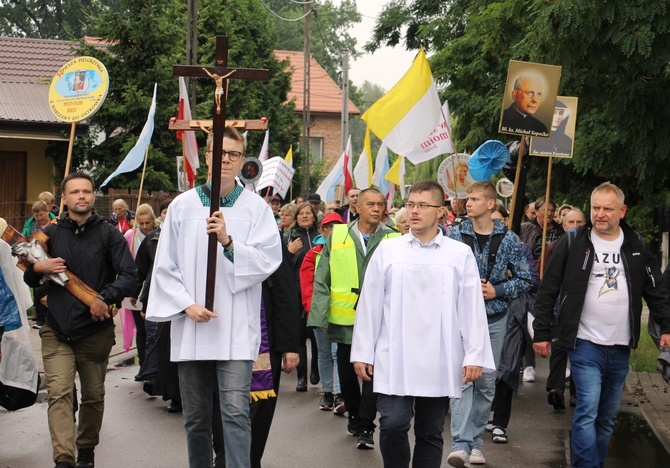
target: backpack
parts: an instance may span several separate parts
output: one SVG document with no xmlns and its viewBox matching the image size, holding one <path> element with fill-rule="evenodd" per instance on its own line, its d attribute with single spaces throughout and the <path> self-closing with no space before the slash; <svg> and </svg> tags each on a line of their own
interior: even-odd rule
<svg viewBox="0 0 670 468">
<path fill-rule="evenodd" d="M 489 249 L 489 254 L 487 262 L 487 270 L 486 275 L 484 279 L 488 280 L 493 269 L 495 265 L 498 250 L 509 228 L 505 227 L 500 235 L 495 235 L 491 237 Z M 476 251 L 474 241 L 474 237 L 468 235 L 464 236 L 462 235 L 463 242 L 468 245 L 469 245 L 475 255 L 476 255 Z"/>
</svg>

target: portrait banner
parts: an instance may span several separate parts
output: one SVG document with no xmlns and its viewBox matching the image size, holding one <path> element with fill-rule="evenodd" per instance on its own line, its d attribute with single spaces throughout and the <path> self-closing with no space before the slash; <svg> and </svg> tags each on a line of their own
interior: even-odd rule
<svg viewBox="0 0 670 468">
<path fill-rule="evenodd" d="M 573 153 L 577 114 L 578 97 L 558 96 L 555 105 L 553 119 L 551 125 L 551 136 L 547 139 L 541 139 L 531 138 L 529 154 L 535 156 L 566 158 L 572 158 Z"/>
<path fill-rule="evenodd" d="M 551 126 L 558 90 L 562 68 L 558 66 L 511 60 L 509 65 L 499 125 L 499 133 L 538 138 L 549 138 L 551 133 Z"/>
<path fill-rule="evenodd" d="M 279 156 L 275 156 L 263 162 L 263 168 L 261 176 L 255 189 L 259 191 L 267 187 L 273 187 L 276 193 L 285 198 L 290 186 L 295 170 L 285 159 Z"/>
<path fill-rule="evenodd" d="M 475 181 L 469 173 L 468 164 L 471 155 L 463 153 L 459 153 L 450 156 L 444 159 L 440 165 L 438 170 L 437 181 L 443 188 L 450 199 L 458 198 L 463 199 L 467 198 L 466 188 Z"/>
<path fill-rule="evenodd" d="M 49 91 L 49 105 L 52 112 L 59 120 L 66 122 L 79 122 L 92 116 L 104 102 L 109 88 L 109 79 L 107 70 L 103 63 L 92 57 L 82 56 L 69 61 L 58 71 L 52 80 Z"/>
</svg>

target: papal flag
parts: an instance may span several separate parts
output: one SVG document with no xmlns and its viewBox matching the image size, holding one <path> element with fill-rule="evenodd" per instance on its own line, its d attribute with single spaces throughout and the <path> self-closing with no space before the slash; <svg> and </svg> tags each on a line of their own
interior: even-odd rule
<svg viewBox="0 0 670 468">
<path fill-rule="evenodd" d="M 293 156 L 292 149 L 292 145 L 290 145 L 290 147 L 285 157 L 285 161 L 293 167 L 293 162 L 292 164 Z"/>
<path fill-rule="evenodd" d="M 398 155 L 408 157 L 419 148 L 429 134 L 435 130 L 441 115 L 441 105 L 437 91 L 423 47 L 415 58 L 409 70 L 388 93 L 374 103 L 361 117 L 367 124 L 371 131 L 387 145 L 389 149 Z"/>
</svg>

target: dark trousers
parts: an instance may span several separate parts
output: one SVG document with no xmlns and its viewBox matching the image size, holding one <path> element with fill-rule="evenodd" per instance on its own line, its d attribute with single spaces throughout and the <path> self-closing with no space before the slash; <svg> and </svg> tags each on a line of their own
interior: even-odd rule
<svg viewBox="0 0 670 468">
<path fill-rule="evenodd" d="M 251 468 L 261 468 L 261 461 L 266 445 L 277 403 L 277 398 L 270 398 L 265 400 L 260 400 L 250 403 L 250 416 L 252 427 L 251 458 Z M 225 468 L 225 462 L 223 436 L 223 429 L 218 411 L 218 395 L 216 395 L 213 416 L 213 428 L 212 426 L 214 451 L 216 455 L 216 462 L 213 468 Z M 270 359 L 274 391 L 278 395 L 281 373 L 282 354 L 277 352 L 270 352 Z"/>
<path fill-rule="evenodd" d="M 549 375 L 547 379 L 546 386 L 547 391 L 554 389 L 564 392 L 565 386 L 565 376 L 568 358 L 568 349 L 555 340 L 552 344 L 549 363 L 550 369 Z M 570 377 L 570 395 L 574 395 L 576 394 L 573 380 Z"/>
<path fill-rule="evenodd" d="M 380 414 L 380 448 L 385 468 L 402 468 L 409 467 L 410 457 L 410 450 L 408 433 L 413 415 L 414 417 L 415 444 L 412 465 L 416 468 L 439 468 L 441 464 L 444 443 L 442 434 L 449 405 L 449 397 L 440 397 L 432 398 L 378 394 L 377 408 Z"/>
<path fill-rule="evenodd" d="M 494 399 L 494 415 L 492 421 L 493 426 L 498 426 L 506 429 L 509 423 L 511 416 L 512 399 L 514 392 L 512 388 L 502 381 L 497 380 Z"/>
<path fill-rule="evenodd" d="M 340 381 L 341 392 L 350 418 L 357 421 L 359 431 L 374 431 L 375 427 L 374 421 L 376 416 L 377 395 L 373 391 L 373 381 L 367 382 L 363 381 L 361 390 L 358 377 L 355 372 L 353 364 L 350 362 L 351 344 L 338 343 L 337 355 L 338 365 L 338 373 Z"/>
<path fill-rule="evenodd" d="M 146 331 L 144 318 L 141 315 L 141 311 L 133 310 L 132 309 L 132 313 L 135 325 L 136 331 L 136 345 L 140 367 L 144 363 L 146 344 Z"/>
</svg>

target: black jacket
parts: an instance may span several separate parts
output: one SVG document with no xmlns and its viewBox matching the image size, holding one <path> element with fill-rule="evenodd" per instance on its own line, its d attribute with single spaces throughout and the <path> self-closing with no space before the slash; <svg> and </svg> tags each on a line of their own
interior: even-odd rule
<svg viewBox="0 0 670 468">
<path fill-rule="evenodd" d="M 555 304 L 560 293 L 560 314 L 558 319 L 560 327 L 559 343 L 566 347 L 574 349 L 583 306 L 594 259 L 594 247 L 590 239 L 590 235 L 592 226 L 590 222 L 586 225 L 577 229 L 569 247 L 569 234 L 562 237 L 556 242 L 539 290 L 536 296 L 534 329 L 535 331 L 534 342 L 551 342 L 551 326 Z M 639 342 L 642 305 L 642 296 L 646 301 L 651 313 L 661 326 L 662 333 L 670 333 L 670 306 L 665 290 L 665 282 L 653 256 L 648 250 L 642 238 L 622 220 L 620 225 L 624 233 L 624 240 L 621 251 L 629 294 L 629 324 L 631 333 L 630 348 L 636 348 Z"/>
<path fill-rule="evenodd" d="M 147 309 L 148 298 L 154 261 L 155 259 L 159 237 L 162 228 L 159 226 L 144 237 L 140 245 L 136 254 L 135 261 L 138 271 L 138 281 L 135 293 L 131 296 L 137 298 L 141 301 L 144 313 Z"/>
<path fill-rule="evenodd" d="M 124 297 L 131 296 L 135 289 L 137 281 L 137 269 L 131 255 L 126 241 L 121 233 L 116 230 L 103 218 L 95 213 L 81 226 L 67 216 L 60 218 L 56 224 L 51 224 L 45 228 L 44 233 L 49 237 L 48 246 L 50 256 L 63 258 L 69 270 L 105 298 L 108 304 L 120 303 Z M 60 340 L 73 342 L 91 335 L 107 327 L 114 327 L 113 320 L 93 321 L 90 308 L 62 287 L 54 283 L 50 283 L 48 298 L 48 312 L 46 322 Z M 30 287 L 38 287 L 42 275 L 36 273 L 31 265 L 24 274 L 24 280 Z"/>
<path fill-rule="evenodd" d="M 301 306 L 288 251 L 284 242 L 282 242 L 283 257 L 281 263 L 277 270 L 262 283 L 262 291 L 268 330 L 270 351 L 282 354 L 288 352 L 299 353 L 299 347 Z"/>
</svg>

